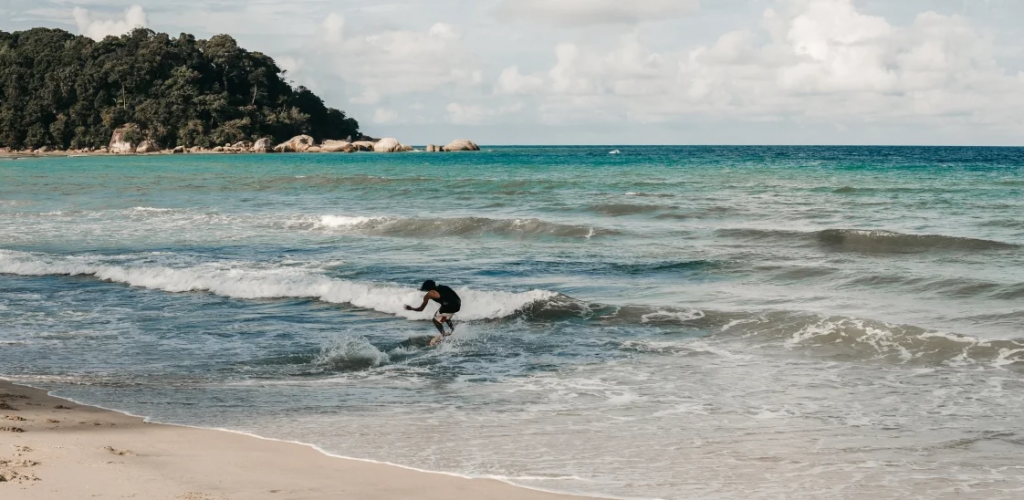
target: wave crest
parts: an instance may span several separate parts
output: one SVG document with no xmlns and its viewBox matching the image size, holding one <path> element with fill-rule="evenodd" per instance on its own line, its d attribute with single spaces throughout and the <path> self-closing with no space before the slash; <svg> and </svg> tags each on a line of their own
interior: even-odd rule
<svg viewBox="0 0 1024 500">
<path fill-rule="evenodd" d="M 71 276 L 94 276 L 98 279 L 132 286 L 176 293 L 187 292 L 206 292 L 228 297 L 244 299 L 307 298 L 330 303 L 345 304 L 415 320 L 428 319 L 432 313 L 405 311 L 404 305 L 419 304 L 423 294 L 415 289 L 394 285 L 333 279 L 310 269 L 284 268 L 257 269 L 246 263 L 218 263 L 179 268 L 160 266 L 109 264 L 94 259 L 57 257 L 29 253 L 0 250 L 0 273 L 28 276 L 62 275 Z M 519 293 L 474 290 L 463 287 L 457 289 L 465 305 L 460 314 L 462 320 L 498 319 L 514 315 L 536 302 L 542 302 L 557 296 L 554 292 L 539 290 Z"/>
<path fill-rule="evenodd" d="M 982 239 L 941 235 L 927 235 L 907 234 L 882 230 L 830 229 L 807 233 L 798 231 L 747 229 L 722 229 L 715 232 L 717 236 L 751 240 L 794 241 L 817 244 L 829 249 L 839 251 L 852 251 L 866 253 L 915 253 L 931 251 L 969 251 L 1018 249 L 1021 245 Z"/>
</svg>

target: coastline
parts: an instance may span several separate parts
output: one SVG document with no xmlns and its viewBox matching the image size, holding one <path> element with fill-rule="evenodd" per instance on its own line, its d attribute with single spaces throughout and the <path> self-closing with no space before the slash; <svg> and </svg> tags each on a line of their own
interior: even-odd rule
<svg viewBox="0 0 1024 500">
<path fill-rule="evenodd" d="M 331 456 L 312 446 L 258 437 L 238 432 L 152 423 L 141 418 L 52 396 L 45 391 L 0 379 L 0 484 L 3 497 L 18 500 L 79 497 L 87 493 L 92 497 L 138 497 L 185 500 L 282 499 L 332 499 L 342 497 L 369 499 L 443 499 L 458 498 L 520 500 L 566 500 L 586 498 L 525 488 L 494 479 L 471 479 L 449 474 L 426 472 L 393 465 Z"/>
</svg>

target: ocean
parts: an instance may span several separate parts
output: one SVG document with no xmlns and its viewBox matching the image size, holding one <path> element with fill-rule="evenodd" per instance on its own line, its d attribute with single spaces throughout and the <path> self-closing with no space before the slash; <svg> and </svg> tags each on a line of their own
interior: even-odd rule
<svg viewBox="0 0 1024 500">
<path fill-rule="evenodd" d="M 326 453 L 472 477 L 492 477 L 528 487 L 619 498 L 708 499 L 1017 499 L 1024 492 L 1024 148 L 762 147 L 490 147 L 479 153 L 100 157 L 0 160 L 0 375 L 79 401 L 171 423 L 225 429 L 316 445 Z M 421 314 L 403 310 L 420 302 L 419 284 L 428 278 L 453 287 L 464 298 L 456 335 L 437 348 L 425 348 L 433 306 Z"/>
</svg>

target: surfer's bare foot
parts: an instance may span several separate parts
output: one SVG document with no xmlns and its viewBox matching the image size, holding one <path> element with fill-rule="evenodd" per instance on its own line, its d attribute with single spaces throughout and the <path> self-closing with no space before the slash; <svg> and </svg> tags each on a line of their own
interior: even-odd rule
<svg viewBox="0 0 1024 500">
<path fill-rule="evenodd" d="M 444 338 L 444 336 L 440 335 L 436 337 L 435 337 L 429 342 L 429 346 L 434 346 L 441 342 Z"/>
</svg>

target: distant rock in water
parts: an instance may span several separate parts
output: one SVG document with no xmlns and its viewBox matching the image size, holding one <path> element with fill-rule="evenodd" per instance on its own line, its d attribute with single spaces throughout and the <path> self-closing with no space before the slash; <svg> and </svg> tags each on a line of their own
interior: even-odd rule
<svg viewBox="0 0 1024 500">
<path fill-rule="evenodd" d="M 408 147 L 403 145 L 395 138 L 383 138 L 374 145 L 374 151 L 380 153 L 390 153 L 408 151 Z"/>
<path fill-rule="evenodd" d="M 251 151 L 255 153 L 270 153 L 273 149 L 273 145 L 271 140 L 267 138 L 261 138 L 255 142 L 255 143 L 252 147 Z"/>
<path fill-rule="evenodd" d="M 458 151 L 480 151 L 480 147 L 472 141 L 464 139 L 459 139 L 452 142 L 443 148 L 443 151 L 455 152 Z"/>
<path fill-rule="evenodd" d="M 275 147 L 274 151 L 283 153 L 292 152 L 305 152 L 316 143 L 313 138 L 307 135 L 299 135 Z"/>
<path fill-rule="evenodd" d="M 148 139 L 141 142 L 137 147 L 135 153 L 140 154 L 155 153 L 160 151 L 160 147 L 153 141 Z"/>
<path fill-rule="evenodd" d="M 356 141 L 351 144 L 359 151 L 374 151 L 375 143 L 374 141 L 367 141 Z"/>
<path fill-rule="evenodd" d="M 320 148 L 322 152 L 353 152 L 355 149 L 350 142 L 346 141 L 332 140 L 326 140 L 321 144 Z"/>
</svg>

